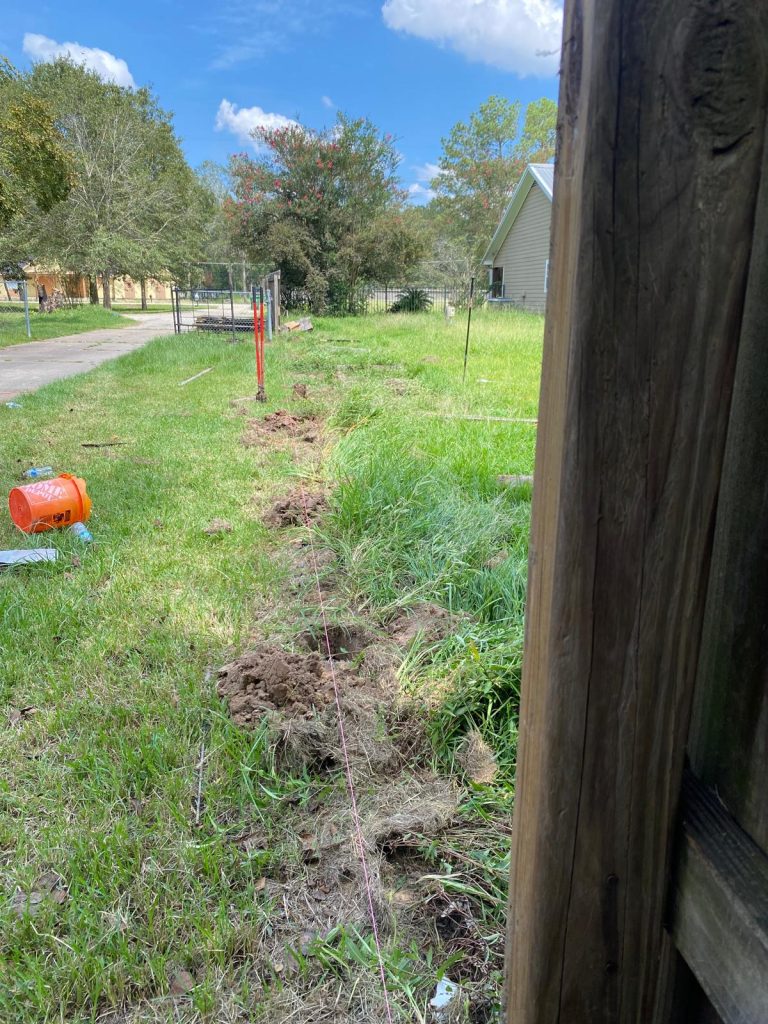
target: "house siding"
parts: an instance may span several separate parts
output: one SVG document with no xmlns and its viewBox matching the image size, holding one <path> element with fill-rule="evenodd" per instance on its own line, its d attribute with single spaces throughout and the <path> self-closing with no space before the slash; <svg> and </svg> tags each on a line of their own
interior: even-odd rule
<svg viewBox="0 0 768 1024">
<path fill-rule="evenodd" d="M 546 263 L 550 253 L 550 233 L 552 202 L 535 182 L 520 208 L 519 212 L 493 263 L 494 267 L 503 267 L 504 296 L 506 300 L 531 311 L 544 312 L 546 303 L 545 280 Z"/>
</svg>

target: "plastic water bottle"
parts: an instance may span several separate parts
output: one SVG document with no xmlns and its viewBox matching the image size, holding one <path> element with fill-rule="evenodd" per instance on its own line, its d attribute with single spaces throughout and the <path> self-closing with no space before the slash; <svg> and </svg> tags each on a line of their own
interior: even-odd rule
<svg viewBox="0 0 768 1024">
<path fill-rule="evenodd" d="M 45 467 L 33 467 L 24 472 L 24 477 L 26 478 L 37 479 L 46 476 L 52 476 L 54 472 L 53 468 L 49 466 Z"/>
<path fill-rule="evenodd" d="M 93 541 L 93 536 L 83 522 L 75 522 L 69 529 L 78 539 L 84 543 L 89 543 Z"/>
</svg>

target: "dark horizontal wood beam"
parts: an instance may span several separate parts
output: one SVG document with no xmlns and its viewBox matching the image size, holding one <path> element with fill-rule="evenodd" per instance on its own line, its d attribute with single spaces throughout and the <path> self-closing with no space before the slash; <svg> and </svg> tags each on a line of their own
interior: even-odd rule
<svg viewBox="0 0 768 1024">
<path fill-rule="evenodd" d="M 768 857 L 739 826 L 713 792 L 687 772 L 683 787 L 682 824 L 683 833 L 676 880 L 673 932 L 676 945 L 725 1024 L 765 1024 L 768 1020 Z"/>
</svg>

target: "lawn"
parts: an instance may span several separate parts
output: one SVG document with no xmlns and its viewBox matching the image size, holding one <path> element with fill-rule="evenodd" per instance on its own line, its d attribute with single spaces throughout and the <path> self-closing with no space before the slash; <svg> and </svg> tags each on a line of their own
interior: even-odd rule
<svg viewBox="0 0 768 1024">
<path fill-rule="evenodd" d="M 50 313 L 41 313 L 30 306 L 30 316 L 31 338 L 27 337 L 25 319 L 22 306 L 0 307 L 0 348 L 32 341 L 50 339 L 97 329 L 123 327 L 129 325 L 131 321 L 118 313 L 95 305 L 78 305 L 57 310 Z"/>
<path fill-rule="evenodd" d="M 171 1021 L 376 1021 L 385 1019 L 375 945 L 365 910 L 340 920 L 341 894 L 358 885 L 357 868 L 337 859 L 352 849 L 346 778 L 338 759 L 288 760 L 289 738 L 303 735 L 260 720 L 240 729 L 215 691 L 217 669 L 242 653 L 270 645 L 301 653 L 305 628 L 317 623 L 320 599 L 308 550 L 317 551 L 326 612 L 331 622 L 354 622 L 378 638 L 401 612 L 434 601 L 456 616 L 448 636 L 415 635 L 391 674 L 400 697 L 378 703 L 374 758 L 352 766 L 371 861 L 384 964 L 394 1021 L 424 1021 L 439 973 L 460 981 L 472 1008 L 456 1019 L 492 1020 L 499 993 L 509 821 L 513 791 L 530 490 L 499 486 L 498 474 L 532 473 L 540 364 L 542 319 L 524 314 L 480 312 L 474 318 L 467 379 L 462 385 L 463 326 L 432 314 L 317 321 L 314 333 L 280 338 L 267 348 L 267 407 L 236 400 L 254 393 L 253 346 L 204 335 L 170 336 L 94 371 L 25 397 L 24 411 L 0 408 L 0 480 L 7 493 L 28 465 L 50 465 L 85 477 L 94 505 L 91 547 L 64 532 L 39 538 L 60 550 L 58 563 L 21 568 L 0 578 L 0 1020 L 9 1024 Z M 312 530 L 268 526 L 262 517 L 273 501 L 297 490 L 328 493 L 328 509 Z M 278 408 L 316 417 L 310 439 L 268 437 L 255 421 Z M 423 810 L 395 830 L 392 811 L 417 806 L 420 793 L 430 808 L 454 807 L 441 821 Z M 409 736 L 408 754 L 383 776 L 371 764 L 383 750 L 401 750 Z M 0 547 L 32 546 L 4 517 Z M 364 652 L 342 671 L 365 670 L 371 687 L 378 661 Z M 467 755 L 478 747 L 496 766 L 483 781 Z M 213 371 L 181 388 L 178 383 L 211 366 Z"/>
</svg>

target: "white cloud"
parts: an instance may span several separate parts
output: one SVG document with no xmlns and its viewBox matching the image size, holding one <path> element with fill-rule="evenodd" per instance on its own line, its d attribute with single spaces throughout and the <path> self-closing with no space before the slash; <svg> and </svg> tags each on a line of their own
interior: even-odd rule
<svg viewBox="0 0 768 1024">
<path fill-rule="evenodd" d="M 551 75 L 557 72 L 562 29 L 562 0 L 385 0 L 382 10 L 384 22 L 389 28 L 449 46 L 470 59 L 483 62 L 520 75 Z"/>
<path fill-rule="evenodd" d="M 331 109 L 335 107 L 333 100 L 327 95 L 322 95 L 321 100 L 322 104 L 327 108 Z"/>
<path fill-rule="evenodd" d="M 226 99 L 222 99 L 216 115 L 215 127 L 217 131 L 229 131 L 244 142 L 258 148 L 258 144 L 250 134 L 257 128 L 262 127 L 272 129 L 292 126 L 296 126 L 297 122 L 278 113 L 270 113 L 257 106 L 240 108 Z"/>
<path fill-rule="evenodd" d="M 441 173 L 441 168 L 437 164 L 428 162 L 422 165 L 414 165 L 413 169 L 416 175 L 417 181 L 427 183 L 431 181 Z"/>
<path fill-rule="evenodd" d="M 435 192 L 426 186 L 417 182 L 410 185 L 407 189 L 411 202 L 417 205 L 422 205 L 427 203 L 435 197 Z"/>
<path fill-rule="evenodd" d="M 134 88 L 136 84 L 126 62 L 107 51 L 97 48 L 87 47 L 75 42 L 58 42 L 41 34 L 25 33 L 23 40 L 23 52 L 34 61 L 51 62 L 60 57 L 65 57 L 80 65 L 84 65 L 105 81 L 113 82 L 120 86 Z"/>
</svg>

